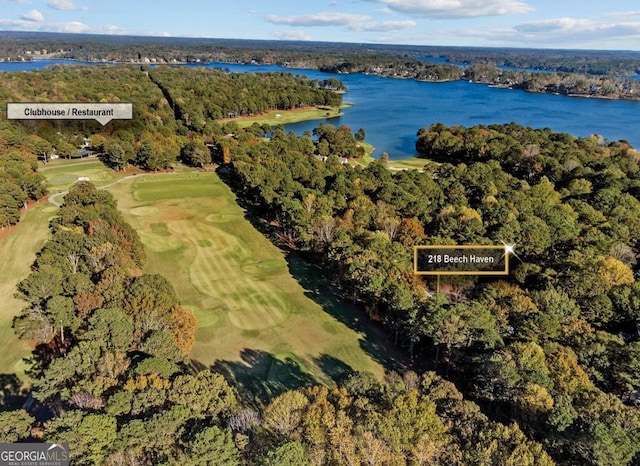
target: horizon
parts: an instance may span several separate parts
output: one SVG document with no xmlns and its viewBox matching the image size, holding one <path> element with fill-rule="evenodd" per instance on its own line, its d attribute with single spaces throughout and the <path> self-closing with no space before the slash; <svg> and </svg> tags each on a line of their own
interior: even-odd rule
<svg viewBox="0 0 640 466">
<path fill-rule="evenodd" d="M 207 37 L 185 36 L 145 35 L 71 32 L 33 31 L 11 30 L 0 30 L 0 40 L 3 34 L 17 34 L 26 36 L 30 34 L 45 36 L 49 35 L 70 36 L 74 38 L 91 37 L 103 38 L 108 41 L 115 38 L 126 39 L 143 39 L 147 40 L 160 39 L 161 41 L 176 40 L 211 42 L 259 42 L 272 44 L 276 43 L 302 45 L 312 45 L 331 44 L 351 46 L 370 46 L 376 48 L 389 48 L 398 47 L 412 49 L 441 49 L 445 51 L 453 49 L 466 50 L 508 50 L 562 52 L 592 52 L 625 53 L 640 54 L 640 50 L 627 49 L 568 48 L 533 46 L 512 46 L 448 45 L 421 44 L 399 43 L 353 42 L 329 40 L 263 39 L 228 37 Z"/>
<path fill-rule="evenodd" d="M 550 0 L 404 0 L 311 1 L 303 4 L 287 2 L 271 5 L 252 0 L 241 0 L 230 6 L 217 1 L 203 5 L 194 0 L 186 0 L 177 5 L 164 1 L 145 0 L 134 4 L 119 0 L 93 5 L 80 0 L 0 0 L 3 12 L 0 16 L 0 31 L 117 35 L 195 39 L 280 40 L 284 42 L 327 42 L 352 44 L 568 50 L 640 51 L 640 11 L 630 11 L 625 0 L 611 0 L 604 5 L 600 2 L 569 0 L 559 4 Z"/>
</svg>

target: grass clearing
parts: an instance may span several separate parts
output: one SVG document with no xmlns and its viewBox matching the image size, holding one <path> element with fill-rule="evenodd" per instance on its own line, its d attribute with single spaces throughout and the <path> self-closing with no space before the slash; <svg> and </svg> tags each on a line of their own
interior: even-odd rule
<svg viewBox="0 0 640 466">
<path fill-rule="evenodd" d="M 86 177 L 98 187 L 103 186 L 115 180 L 123 175 L 116 172 L 106 167 L 102 162 L 94 158 L 89 159 L 77 160 L 57 160 L 49 163 L 38 170 L 47 178 L 50 193 L 54 193 L 57 191 L 66 191 L 77 181 L 79 177 Z"/>
<path fill-rule="evenodd" d="M 286 256 L 247 221 L 232 192 L 215 174 L 179 167 L 174 173 L 137 176 L 112 171 L 94 159 L 49 165 L 41 172 L 49 179 L 52 193 L 67 189 L 79 176 L 88 176 L 114 194 L 126 219 L 137 231 L 146 247 L 148 258 L 145 272 L 163 274 L 171 281 L 183 305 L 194 313 L 199 325 L 192 357 L 196 366 L 214 366 L 258 394 L 268 395 L 306 383 L 320 382 L 330 384 L 350 370 L 369 371 L 380 377 L 384 371 L 383 364 L 400 366 L 406 362 L 394 356 L 385 335 L 363 317 L 362 312 L 333 297 L 331 289 L 319 279 L 319 274 L 294 257 Z M 27 275 L 37 252 L 49 234 L 48 221 L 58 210 L 51 204 L 43 202 L 27 211 L 19 225 L 0 242 L 0 294 L 0 341 L 5 342 L 5 350 L 0 358 L 0 373 L 16 373 L 23 377 L 25 367 L 22 359 L 32 351 L 28 344 L 17 340 L 11 327 L 11 320 L 24 306 L 23 302 L 13 298 L 16 284 Z"/>
<path fill-rule="evenodd" d="M 318 290 L 305 289 L 291 274 L 284 254 L 259 232 L 244 217 L 244 211 L 236 204 L 234 195 L 215 173 L 187 172 L 177 174 L 150 175 L 136 179 L 128 179 L 110 188 L 126 218 L 141 235 L 149 256 L 145 272 L 164 274 L 172 282 L 183 305 L 194 313 L 199 324 L 192 356 L 198 364 L 227 369 L 240 379 L 242 375 L 261 378 L 273 388 L 277 386 L 287 387 L 303 379 L 331 383 L 338 367 L 372 372 L 378 376 L 383 374 L 383 366 L 365 350 L 365 333 L 351 328 L 307 295 L 318 295 Z M 335 361 L 328 370 L 326 361 Z"/>
<path fill-rule="evenodd" d="M 7 374 L 14 373 L 24 380 L 25 366 L 22 359 L 30 354 L 32 348 L 27 342 L 19 340 L 14 333 L 11 325 L 13 317 L 19 314 L 26 305 L 25 301 L 15 298 L 17 284 L 30 273 L 30 267 L 35 259 L 36 254 L 49 236 L 48 223 L 51 216 L 55 214 L 56 208 L 51 211 L 52 206 L 45 201 L 41 201 L 29 208 L 23 215 L 18 225 L 14 227 L 12 231 L 0 241 L 0 289 L 0 341 L 4 350 L 0 353 L 0 374 Z"/>
<path fill-rule="evenodd" d="M 261 125 L 266 123 L 271 126 L 276 126 L 280 124 L 298 123 L 303 121 L 328 119 L 342 116 L 341 109 L 350 107 L 352 104 L 344 104 L 339 107 L 316 107 L 283 111 L 273 111 L 262 115 L 250 117 L 240 117 L 231 119 L 221 120 L 222 122 L 231 121 L 235 121 L 242 129 L 250 126 L 254 123 Z"/>
<path fill-rule="evenodd" d="M 429 162 L 429 160 L 415 157 L 410 157 L 410 158 L 395 160 L 388 160 L 387 167 L 392 170 L 398 170 L 415 169 L 421 171 L 423 170 L 425 165 Z"/>
<path fill-rule="evenodd" d="M 409 157 L 409 158 L 394 160 L 388 160 L 386 165 L 388 169 L 394 171 L 415 169 L 421 171 L 422 171 L 429 160 L 415 157 Z M 367 167 L 373 162 L 380 159 L 372 156 L 374 148 L 371 144 L 364 142 L 358 143 L 364 147 L 365 147 L 365 156 L 356 160 L 351 160 L 351 164 L 355 166 L 360 166 Z"/>
</svg>

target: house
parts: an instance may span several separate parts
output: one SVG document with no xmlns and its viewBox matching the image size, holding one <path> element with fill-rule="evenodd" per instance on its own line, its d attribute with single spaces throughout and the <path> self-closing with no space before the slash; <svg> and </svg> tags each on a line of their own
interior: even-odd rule
<svg viewBox="0 0 640 466">
<path fill-rule="evenodd" d="M 326 162 L 328 158 L 327 156 L 321 156 L 317 154 L 314 154 L 313 157 L 321 161 L 326 163 Z M 348 164 L 348 158 L 340 156 L 338 157 L 340 164 Z"/>
</svg>

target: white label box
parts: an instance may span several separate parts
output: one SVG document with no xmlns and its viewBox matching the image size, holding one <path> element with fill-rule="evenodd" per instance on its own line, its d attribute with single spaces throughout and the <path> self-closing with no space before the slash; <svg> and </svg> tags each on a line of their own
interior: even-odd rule
<svg viewBox="0 0 640 466">
<path fill-rule="evenodd" d="M 114 119 L 118 119 L 129 120 L 133 118 L 133 103 L 7 103 L 7 119 L 24 120 L 96 120 L 104 126 Z"/>
</svg>

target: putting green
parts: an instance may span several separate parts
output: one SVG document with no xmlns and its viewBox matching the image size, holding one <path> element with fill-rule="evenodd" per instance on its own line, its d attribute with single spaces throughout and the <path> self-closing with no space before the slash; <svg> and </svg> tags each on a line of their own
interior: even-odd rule
<svg viewBox="0 0 640 466">
<path fill-rule="evenodd" d="M 237 220 L 243 217 L 237 214 L 218 213 L 216 214 L 211 214 L 206 217 L 206 221 L 213 223 L 224 223 Z"/>
<path fill-rule="evenodd" d="M 143 217 L 150 216 L 155 214 L 158 213 L 158 208 L 153 206 L 143 206 L 132 209 L 130 212 L 133 215 Z"/>
<path fill-rule="evenodd" d="M 169 237 L 151 232 L 145 231 L 138 231 L 141 240 L 145 247 L 155 252 L 165 252 L 178 250 L 184 246 L 184 244 Z"/>
</svg>

